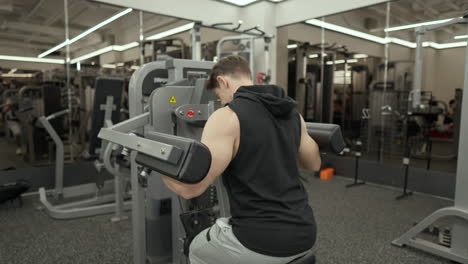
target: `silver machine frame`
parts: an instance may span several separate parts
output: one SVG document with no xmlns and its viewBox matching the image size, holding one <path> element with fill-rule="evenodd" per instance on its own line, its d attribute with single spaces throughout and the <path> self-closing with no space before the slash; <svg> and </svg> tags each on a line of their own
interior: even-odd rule
<svg viewBox="0 0 468 264">
<path fill-rule="evenodd" d="M 96 183 L 91 183 L 68 187 L 64 187 L 64 147 L 63 142 L 49 121 L 64 115 L 68 114 L 70 110 L 66 109 L 47 116 L 43 116 L 39 117 L 37 124 L 45 128 L 47 132 L 55 143 L 56 147 L 55 176 L 55 186 L 53 190 L 46 191 L 44 187 L 39 188 L 39 197 L 41 204 L 40 209 L 44 210 L 50 216 L 55 219 L 72 219 L 97 215 L 115 213 L 111 220 L 115 222 L 123 220 L 127 218 L 122 212 L 130 209 L 130 202 L 124 202 L 125 197 L 124 182 L 125 173 L 121 170 L 117 164 L 113 165 L 111 161 L 112 150 L 116 147 L 114 145 L 102 140 L 100 155 L 100 160 L 95 161 L 95 167 L 99 171 L 104 167 L 114 176 L 114 180 L 106 180 L 103 187 L 99 189 Z M 113 101 L 113 96 L 107 96 L 105 105 L 101 105 L 101 110 L 105 111 L 105 122 L 104 126 L 112 126 L 112 113 L 115 108 Z M 66 203 L 55 205 L 50 202 L 47 198 L 48 193 L 53 195 L 54 199 L 81 197 L 87 195 L 93 195 L 92 198 Z M 102 194 L 108 190 L 112 190 L 114 187 L 113 194 Z"/>
<path fill-rule="evenodd" d="M 255 74 L 261 71 L 256 71 L 255 62 L 255 40 L 260 39 L 264 39 L 264 45 L 265 73 L 269 78 L 271 74 L 270 64 L 269 59 L 270 61 L 270 43 L 273 36 L 265 35 L 249 35 L 243 34 L 245 35 L 233 36 L 228 36 L 223 38 L 218 41 L 216 48 L 216 55 L 218 59 L 221 59 L 223 52 L 223 43 L 230 41 L 236 41 L 247 40 L 251 43 L 248 51 L 249 55 L 249 66 L 252 72 L 252 76 L 253 80 L 257 80 Z M 266 82 L 267 84 L 269 80 L 267 78 Z"/>
<path fill-rule="evenodd" d="M 171 59 L 164 61 L 156 61 L 144 65 L 132 75 L 129 86 L 129 101 L 130 119 L 110 127 L 101 129 L 99 137 L 110 142 L 121 145 L 128 154 L 131 166 L 133 251 L 133 263 L 137 264 L 154 263 L 169 263 L 172 257 L 172 263 L 187 263 L 187 260 L 180 251 L 183 247 L 182 238 L 186 235 L 179 217 L 184 208 L 183 204 L 175 194 L 168 190 L 162 181 L 159 173 L 153 172 L 146 176 L 147 185 L 141 183 L 141 166 L 136 163 L 136 156 L 140 152 L 163 161 L 168 161 L 173 153 L 173 146 L 145 138 L 152 131 L 170 134 L 174 133 L 171 113 L 176 114 L 183 107 L 188 105 L 197 107 L 205 120 L 215 109 L 214 104 L 202 105 L 191 105 L 190 103 L 200 96 L 195 94 L 195 86 L 178 85 L 177 82 L 186 79 L 187 69 L 196 73 L 198 71 L 208 73 L 213 66 L 214 62 L 177 59 Z M 165 85 L 154 90 L 150 97 L 143 95 L 143 84 L 148 85 L 148 75 L 152 72 L 161 69 L 168 70 L 168 77 Z M 171 199 L 171 212 L 168 219 L 172 230 L 163 230 L 161 222 L 167 224 L 161 217 L 153 216 L 160 206 L 155 200 Z M 155 245 L 157 242 L 159 250 L 172 246 L 172 253 L 170 257 L 162 258 L 153 257 L 151 245 Z M 168 101 L 173 95 L 177 100 L 177 104 L 172 104 Z M 223 207 L 222 203 L 226 204 L 227 200 L 219 198 L 219 207 Z M 179 130 L 185 130 L 194 137 L 188 126 Z M 157 109 L 164 109 L 164 113 L 157 115 Z M 216 188 L 223 186 L 218 179 Z M 225 215 L 227 211 L 223 210 L 219 215 Z M 153 82 L 162 81 L 155 77 Z"/>
<path fill-rule="evenodd" d="M 466 95 L 468 92 L 468 47 L 467 45 L 465 56 L 465 63 L 463 96 L 461 108 L 461 113 L 460 136 L 458 152 L 458 159 L 456 175 L 456 186 L 454 204 L 453 206 L 440 209 L 425 218 L 401 236 L 393 241 L 392 244 L 401 247 L 408 246 L 437 255 L 450 260 L 462 263 L 468 263 L 468 168 L 468 154 L 466 150 L 468 149 L 468 96 Z M 428 26 L 423 26 L 416 29 L 417 41 L 416 58 L 415 73 L 412 102 L 412 107 L 418 107 L 420 103 L 420 96 L 422 79 L 423 45 L 423 37 L 426 32 L 450 25 L 459 23 L 468 24 L 468 17 L 461 18 L 456 18 L 444 23 Z M 428 227 L 438 220 L 447 217 L 454 217 L 454 221 L 451 233 L 451 247 L 446 247 L 424 239 L 417 236 Z"/>
</svg>

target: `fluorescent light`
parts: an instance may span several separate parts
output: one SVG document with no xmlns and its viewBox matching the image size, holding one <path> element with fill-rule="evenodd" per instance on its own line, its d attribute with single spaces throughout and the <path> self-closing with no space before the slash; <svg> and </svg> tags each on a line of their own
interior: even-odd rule
<svg viewBox="0 0 468 264">
<path fill-rule="evenodd" d="M 29 78 L 34 76 L 34 74 L 30 73 L 27 74 L 23 73 L 4 73 L 0 75 L 2 77 L 19 78 Z"/>
<path fill-rule="evenodd" d="M 431 47 L 437 49 L 438 49 L 438 43 L 432 42 L 423 42 L 422 45 L 424 47 Z"/>
<path fill-rule="evenodd" d="M 360 38 L 372 41 L 381 44 L 393 43 L 410 48 L 416 48 L 417 44 L 412 42 L 397 38 L 392 37 L 384 38 L 358 31 L 319 20 L 316 19 L 306 20 L 306 23 L 338 32 Z M 422 47 L 431 47 L 436 49 L 440 49 L 460 47 L 466 46 L 466 42 L 459 42 L 439 44 L 434 42 L 424 42 Z M 424 22 L 428 25 L 427 23 L 437 24 L 438 23 L 443 23 L 452 19 L 447 20 L 443 20 L 428 22 Z"/>
<path fill-rule="evenodd" d="M 77 71 L 80 71 L 81 69 L 81 62 L 77 62 L 76 69 L 77 67 Z"/>
<path fill-rule="evenodd" d="M 443 49 L 450 48 L 465 47 L 467 44 L 467 42 L 461 42 L 443 43 L 427 42 L 423 42 L 423 47 L 431 47 L 435 49 Z"/>
<path fill-rule="evenodd" d="M 138 42 L 133 42 L 123 45 L 113 45 L 114 50 L 117 51 L 122 51 L 132 48 L 139 46 Z"/>
<path fill-rule="evenodd" d="M 53 52 L 63 47 L 68 44 L 70 44 L 69 45 L 86 36 L 100 28 L 121 17 L 129 13 L 134 9 L 131 8 L 127 8 L 127 9 L 103 21 L 83 32 L 78 35 L 70 40 L 67 40 L 48 50 L 38 55 L 39 59 L 40 58 L 44 57 Z"/>
<path fill-rule="evenodd" d="M 67 45 L 67 41 L 65 41 L 52 48 L 38 55 L 38 58 L 42 58 L 48 55 L 53 52 L 62 48 Z"/>
<path fill-rule="evenodd" d="M 141 66 L 133 65 L 131 67 L 132 70 L 138 70 L 140 67 Z"/>
<path fill-rule="evenodd" d="M 455 36 L 454 39 L 461 39 L 468 38 L 468 35 L 458 35 L 460 36 Z"/>
<path fill-rule="evenodd" d="M 257 1 L 258 0 L 224 0 L 222 1 L 226 2 L 240 6 L 244 6 Z"/>
<path fill-rule="evenodd" d="M 444 43 L 440 44 L 436 43 L 434 44 L 438 44 L 434 47 L 437 49 L 443 49 L 450 48 L 463 47 L 467 46 L 467 42 L 454 42 L 452 43 Z"/>
<path fill-rule="evenodd" d="M 345 63 L 345 61 L 345 60 L 335 60 L 334 62 L 332 61 L 327 61 L 326 64 L 329 65 L 337 64 L 341 64 Z M 349 64 L 358 62 L 358 60 L 356 59 L 349 59 L 346 61 L 348 65 Z"/>
<path fill-rule="evenodd" d="M 308 56 L 310 57 L 308 58 L 318 58 L 320 54 L 312 54 Z M 322 56 L 325 57 L 328 55 L 325 53 L 323 53 Z"/>
<path fill-rule="evenodd" d="M 368 55 L 366 54 L 356 54 L 352 57 L 355 59 L 359 59 L 368 58 Z"/>
<path fill-rule="evenodd" d="M 8 74 L 12 74 L 16 72 L 17 70 L 17 68 L 12 68 L 14 69 L 10 69 L 10 72 L 9 70 Z"/>
<path fill-rule="evenodd" d="M 385 44 L 385 39 L 380 37 L 369 34 L 355 30 L 340 26 L 315 19 L 311 19 L 306 21 L 306 23 L 331 30 L 350 35 L 356 37 L 372 41 L 383 44 Z"/>
<path fill-rule="evenodd" d="M 95 31 L 100 28 L 108 24 L 125 15 L 131 12 L 132 12 L 133 9 L 131 8 L 127 8 L 127 9 L 103 21 L 89 29 L 83 32 L 75 37 L 69 41 L 69 44 L 71 44 L 84 37 Z"/>
<path fill-rule="evenodd" d="M 88 59 L 105 53 L 109 52 L 113 50 L 113 46 L 107 46 L 107 47 L 97 50 L 85 55 L 83 55 L 72 60 L 71 61 L 72 64 Z"/>
<path fill-rule="evenodd" d="M 118 67 L 120 67 L 124 66 L 124 63 L 123 62 L 119 62 L 121 63 L 116 63 L 117 68 Z"/>
<path fill-rule="evenodd" d="M 441 20 L 431 21 L 419 23 L 407 25 L 400 26 L 388 28 L 384 30 L 387 32 L 396 31 L 405 29 L 416 28 L 422 26 L 431 25 L 435 24 L 444 23 L 449 21 L 453 19 L 454 18 L 449 18 L 451 19 L 445 19 Z"/>
<path fill-rule="evenodd" d="M 400 39 L 398 38 L 390 37 L 386 39 L 386 43 L 393 43 L 410 48 L 416 48 L 417 44 L 412 42 Z"/>
<path fill-rule="evenodd" d="M 298 47 L 298 45 L 296 44 L 291 44 L 287 45 L 287 48 L 290 49 L 294 49 Z"/>
<path fill-rule="evenodd" d="M 116 65 L 114 64 L 103 64 L 102 67 L 104 68 L 108 68 L 115 69 L 116 67 Z"/>
<path fill-rule="evenodd" d="M 122 51 L 135 47 L 139 45 L 137 42 L 133 42 L 123 45 L 112 45 L 92 52 L 88 54 L 83 55 L 72 60 L 71 61 L 72 64 L 103 54 L 112 51 Z"/>
<path fill-rule="evenodd" d="M 193 28 L 195 24 L 196 23 L 192 22 L 166 31 L 159 33 L 153 35 L 146 38 L 146 40 L 155 40 L 160 39 L 173 35 L 189 30 Z"/>
<path fill-rule="evenodd" d="M 30 57 L 12 56 L 4 55 L 0 55 L 0 60 L 18 61 L 33 62 L 47 63 L 64 64 L 64 60 L 62 59 L 50 59 L 42 58 Z"/>
</svg>

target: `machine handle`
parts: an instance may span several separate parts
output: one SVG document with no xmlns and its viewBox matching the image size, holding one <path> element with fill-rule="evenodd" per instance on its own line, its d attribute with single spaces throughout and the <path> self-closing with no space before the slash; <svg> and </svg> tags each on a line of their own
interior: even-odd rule
<svg viewBox="0 0 468 264">
<path fill-rule="evenodd" d="M 68 113 L 69 113 L 69 109 L 66 109 L 59 111 L 52 114 L 46 117 L 47 120 L 51 120 L 59 117 Z"/>
</svg>

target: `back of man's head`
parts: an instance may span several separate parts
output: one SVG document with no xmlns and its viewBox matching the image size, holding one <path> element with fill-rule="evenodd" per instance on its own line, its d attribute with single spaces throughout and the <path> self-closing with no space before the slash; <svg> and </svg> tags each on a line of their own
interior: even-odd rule
<svg viewBox="0 0 468 264">
<path fill-rule="evenodd" d="M 219 86 L 217 79 L 218 76 L 229 76 L 232 78 L 240 78 L 238 79 L 244 78 L 251 79 L 251 71 L 249 67 L 249 63 L 246 59 L 241 56 L 237 55 L 230 55 L 220 59 L 215 65 L 212 70 L 208 81 L 206 86 L 208 90 L 214 89 Z"/>
</svg>

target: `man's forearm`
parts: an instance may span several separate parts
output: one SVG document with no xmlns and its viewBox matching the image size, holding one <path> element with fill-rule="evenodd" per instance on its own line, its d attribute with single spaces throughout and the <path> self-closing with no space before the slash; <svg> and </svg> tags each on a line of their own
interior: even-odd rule
<svg viewBox="0 0 468 264">
<path fill-rule="evenodd" d="M 186 199 L 190 199 L 199 196 L 205 190 L 202 190 L 203 188 L 202 184 L 186 184 L 169 177 L 165 176 L 161 176 L 163 181 L 170 190 L 180 196 L 181 196 Z"/>
<path fill-rule="evenodd" d="M 307 156 L 299 156 L 297 159 L 297 166 L 302 169 L 313 171 L 319 171 L 321 167 L 321 157 L 317 147 L 317 150 L 311 153 Z"/>
</svg>

